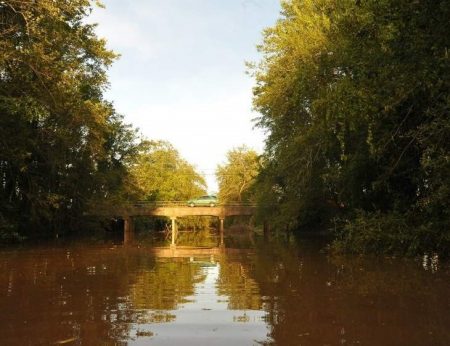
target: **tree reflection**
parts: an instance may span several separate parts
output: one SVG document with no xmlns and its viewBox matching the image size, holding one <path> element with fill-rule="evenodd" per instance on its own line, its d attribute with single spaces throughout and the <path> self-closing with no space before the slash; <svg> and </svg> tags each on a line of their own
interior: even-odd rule
<svg viewBox="0 0 450 346">
<path fill-rule="evenodd" d="M 130 297 L 134 307 L 138 309 L 173 310 L 177 308 L 179 304 L 187 302 L 186 297 L 194 295 L 194 285 L 204 280 L 205 276 L 201 271 L 200 264 L 187 262 L 186 259 L 174 260 L 162 260 L 160 259 L 151 270 L 147 270 L 137 273 L 135 283 L 132 285 Z M 161 322 L 165 317 L 159 320 L 156 314 L 155 321 Z"/>
<path fill-rule="evenodd" d="M 152 324 L 173 322 L 180 308 L 195 298 L 197 285 L 205 285 L 206 273 L 215 273 L 209 267 L 219 267 L 218 276 L 211 284 L 218 301 L 221 295 L 227 296 L 227 305 L 229 309 L 247 310 L 260 308 L 261 304 L 257 285 L 250 276 L 247 264 L 239 259 L 223 257 L 194 259 L 186 258 L 153 258 L 148 249 L 136 247 L 111 247 L 77 247 L 21 250 L 13 252 L 0 252 L 0 292 L 3 296 L 0 300 L 0 332 L 6 344 L 50 344 L 71 340 L 76 343 L 115 344 L 128 341 L 137 336 L 138 327 Z M 236 319 L 227 322 L 249 322 L 249 315 L 243 311 L 238 313 Z"/>
<path fill-rule="evenodd" d="M 200 230 L 179 231 L 177 234 L 177 239 L 176 241 L 178 246 L 204 247 L 214 247 L 218 245 L 218 235 L 213 233 L 208 229 L 204 229 Z"/>
<path fill-rule="evenodd" d="M 102 344 L 115 344 L 169 330 L 163 324 L 172 322 L 187 323 L 203 323 L 203 317 L 213 316 L 219 325 L 254 327 L 259 341 L 266 331 L 259 323 L 268 324 L 273 342 L 280 345 L 319 344 L 393 344 L 400 339 L 403 344 L 448 344 L 450 319 L 448 312 L 448 268 L 441 264 L 438 271 L 423 270 L 420 262 L 392 259 L 353 257 L 330 257 L 318 252 L 318 246 L 302 242 L 273 240 L 270 244 L 256 240 L 254 249 L 227 249 L 225 253 L 188 258 L 153 258 L 148 248 L 130 247 L 79 247 L 6 251 L 0 252 L 0 334 L 4 344 L 49 344 L 69 340 L 79 343 Z M 202 299 L 196 300 L 203 293 Z"/>
<path fill-rule="evenodd" d="M 218 294 L 221 295 L 228 296 L 228 308 L 232 310 L 243 310 L 250 309 L 257 310 L 261 308 L 261 302 L 258 285 L 249 275 L 249 271 L 245 264 L 237 261 L 233 262 L 225 256 L 223 256 L 220 261 L 220 272 L 217 284 Z"/>
<path fill-rule="evenodd" d="M 310 344 L 367 344 L 371 345 L 388 344 L 432 344 L 446 344 L 450 339 L 450 335 L 447 327 L 450 323 L 448 308 L 443 302 L 448 300 L 448 273 L 432 273 L 421 270 L 419 263 L 390 259 L 351 257 L 328 257 L 318 253 L 319 248 L 280 242 L 259 246 L 256 266 L 251 273 L 260 287 L 264 309 L 269 312 L 267 320 L 272 328 L 271 336 L 275 344 L 289 345 Z"/>
<path fill-rule="evenodd" d="M 1 292 L 0 307 L 0 333 L 5 344 L 51 344 L 61 341 L 72 339 L 79 343 L 102 344 L 114 344 L 129 337 L 130 323 L 136 321 L 142 313 L 134 309 L 128 296 L 130 282 L 134 282 L 136 269 L 148 269 L 154 267 L 154 259 L 138 249 L 128 250 L 111 246 L 104 248 L 85 248 L 25 250 L 4 252 L 0 252 L 0 288 Z"/>
</svg>

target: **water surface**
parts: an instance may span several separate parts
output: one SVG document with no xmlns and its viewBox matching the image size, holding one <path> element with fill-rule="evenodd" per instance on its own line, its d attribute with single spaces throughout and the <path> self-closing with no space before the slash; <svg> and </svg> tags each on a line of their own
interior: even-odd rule
<svg viewBox="0 0 450 346">
<path fill-rule="evenodd" d="M 244 243 L 227 237 L 228 250 L 204 253 L 184 251 L 181 257 L 173 257 L 138 242 L 131 246 L 107 244 L 95 245 L 87 243 L 67 245 L 52 245 L 0 250 L 0 336 L 2 345 L 44 345 L 53 344 L 76 345 L 291 345 L 450 345 L 450 268 L 431 256 L 418 261 L 389 258 L 338 257 L 326 256 L 315 241 L 286 239 L 268 243 L 257 238 Z"/>
</svg>

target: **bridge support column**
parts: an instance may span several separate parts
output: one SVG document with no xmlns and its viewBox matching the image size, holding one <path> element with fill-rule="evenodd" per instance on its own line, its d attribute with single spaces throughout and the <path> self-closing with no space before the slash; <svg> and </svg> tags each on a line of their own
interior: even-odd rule
<svg viewBox="0 0 450 346">
<path fill-rule="evenodd" d="M 124 217 L 123 222 L 124 220 L 124 245 L 130 244 L 133 242 L 134 236 L 134 228 L 133 221 L 132 217 Z"/>
<path fill-rule="evenodd" d="M 223 246 L 224 244 L 224 217 L 220 217 L 219 219 L 219 223 L 220 239 L 220 245 Z"/>
<path fill-rule="evenodd" d="M 171 247 L 175 247 L 176 245 L 176 217 L 172 217 L 171 220 Z"/>
</svg>

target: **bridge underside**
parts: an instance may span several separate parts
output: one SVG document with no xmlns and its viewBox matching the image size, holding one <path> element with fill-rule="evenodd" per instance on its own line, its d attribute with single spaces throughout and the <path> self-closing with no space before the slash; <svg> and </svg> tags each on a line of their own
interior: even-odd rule
<svg viewBox="0 0 450 346">
<path fill-rule="evenodd" d="M 131 207 L 124 210 L 122 216 L 126 217 L 143 216 L 163 216 L 171 218 L 190 216 L 213 216 L 223 218 L 231 216 L 246 215 L 250 216 L 255 213 L 256 207 L 252 206 L 228 206 L 206 207 L 173 206 L 166 207 Z"/>
</svg>

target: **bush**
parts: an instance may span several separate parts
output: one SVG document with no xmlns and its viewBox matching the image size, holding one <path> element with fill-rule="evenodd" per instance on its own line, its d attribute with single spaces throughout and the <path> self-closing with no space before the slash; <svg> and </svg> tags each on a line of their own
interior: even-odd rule
<svg viewBox="0 0 450 346">
<path fill-rule="evenodd" d="M 443 229 L 446 225 L 437 225 L 432 222 L 424 223 L 417 217 L 408 213 L 403 214 L 397 212 L 383 213 L 378 211 L 370 213 L 361 211 L 358 211 L 353 219 L 342 222 L 340 226 L 336 228 L 336 238 L 332 245 L 333 250 L 337 252 L 355 253 L 368 254 L 366 253 L 379 254 L 395 254 L 412 256 L 425 253 L 437 253 L 442 256 L 448 256 L 450 248 L 450 231 Z"/>
<path fill-rule="evenodd" d="M 16 243 L 25 240 L 25 237 L 21 236 L 18 232 L 17 229 L 17 225 L 7 221 L 0 213 L 0 243 Z"/>
</svg>

